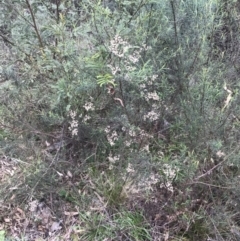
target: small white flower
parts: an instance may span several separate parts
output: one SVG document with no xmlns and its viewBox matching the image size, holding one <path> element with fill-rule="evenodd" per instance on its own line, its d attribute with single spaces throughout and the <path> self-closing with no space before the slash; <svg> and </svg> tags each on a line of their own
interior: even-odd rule
<svg viewBox="0 0 240 241">
<path fill-rule="evenodd" d="M 142 150 L 148 152 L 149 153 L 150 152 L 149 147 L 149 145 L 147 145 L 143 147 Z"/>
<path fill-rule="evenodd" d="M 113 165 L 111 164 L 110 164 L 108 169 L 111 170 L 113 169 Z"/>
<path fill-rule="evenodd" d="M 109 133 L 111 129 L 110 126 L 108 126 L 105 128 L 105 132 L 108 134 Z"/>
<path fill-rule="evenodd" d="M 134 130 L 130 129 L 129 131 L 129 135 L 132 137 L 135 137 L 136 136 L 136 132 Z"/>
<path fill-rule="evenodd" d="M 134 169 L 133 169 L 131 164 L 129 163 L 128 162 L 128 166 L 126 170 L 128 173 L 134 173 L 135 172 Z"/>
<path fill-rule="evenodd" d="M 215 154 L 220 158 L 226 156 L 226 154 L 220 150 Z"/>
<path fill-rule="evenodd" d="M 153 110 L 149 112 L 143 116 L 144 121 L 145 120 L 150 119 L 152 121 L 154 121 L 158 119 L 159 117 L 159 115 L 155 112 Z"/>
<path fill-rule="evenodd" d="M 127 146 L 128 148 L 131 144 L 131 142 L 129 141 L 125 141 L 126 148 Z"/>
<path fill-rule="evenodd" d="M 135 56 L 131 55 L 129 55 L 129 60 L 133 63 L 137 63 L 139 60 L 139 58 Z"/>
<path fill-rule="evenodd" d="M 69 112 L 69 116 L 70 116 L 72 120 L 71 120 L 69 128 L 68 128 L 71 132 L 72 136 L 77 136 L 78 134 L 78 122 L 79 121 L 75 120 L 76 115 L 76 111 L 71 111 Z"/>
<path fill-rule="evenodd" d="M 77 136 L 78 134 L 78 129 L 72 129 L 71 133 L 72 135 L 73 136 Z"/>
<path fill-rule="evenodd" d="M 70 110 L 69 115 L 72 119 L 75 119 L 76 115 L 76 111 L 74 111 Z"/>
<path fill-rule="evenodd" d="M 109 162 L 113 164 L 117 162 L 115 161 L 117 161 L 121 158 L 120 157 L 119 155 L 115 156 L 111 156 L 113 155 L 111 153 L 108 158 Z"/>
<path fill-rule="evenodd" d="M 157 80 L 158 75 L 154 75 L 152 76 L 152 80 L 153 82 L 156 78 Z"/>
<path fill-rule="evenodd" d="M 173 179 L 175 177 L 176 173 L 176 172 L 179 170 L 167 164 L 164 164 L 163 167 L 163 171 L 165 174 L 169 179 Z"/>
<path fill-rule="evenodd" d="M 91 117 L 87 115 L 85 115 L 83 119 L 83 122 L 86 123 L 87 121 L 91 119 Z"/>
<path fill-rule="evenodd" d="M 115 67 L 109 64 L 110 65 L 106 65 L 111 69 L 112 74 L 115 75 L 116 75 L 117 72 L 122 70 L 119 68 L 121 67 Z"/>
<path fill-rule="evenodd" d="M 114 131 L 110 134 L 107 134 L 107 139 L 109 143 L 111 146 L 115 145 L 115 143 L 118 139 L 118 135 L 116 131 Z"/>
<path fill-rule="evenodd" d="M 152 99 L 158 101 L 159 101 L 160 98 L 159 97 L 157 93 L 155 92 L 150 92 L 148 93 L 147 94 L 146 98 L 147 100 Z"/>
<path fill-rule="evenodd" d="M 147 46 L 146 44 L 141 45 L 143 46 L 143 49 L 147 50 L 151 50 L 153 48 L 151 46 Z"/>
<path fill-rule="evenodd" d="M 146 85 L 145 84 L 141 84 L 138 86 L 142 89 L 145 89 L 146 87 Z"/>
<path fill-rule="evenodd" d="M 94 110 L 94 106 L 92 102 L 86 102 L 84 106 L 83 107 L 87 110 L 85 111 Z"/>
</svg>

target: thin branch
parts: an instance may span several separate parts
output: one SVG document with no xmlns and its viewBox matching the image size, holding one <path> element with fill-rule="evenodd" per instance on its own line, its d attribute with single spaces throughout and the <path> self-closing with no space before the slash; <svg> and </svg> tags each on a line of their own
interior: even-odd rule
<svg viewBox="0 0 240 241">
<path fill-rule="evenodd" d="M 193 71 L 194 69 L 195 64 L 198 58 L 201 46 L 201 43 L 199 43 L 199 45 L 196 51 L 195 56 L 193 60 L 191 65 L 190 66 L 188 71 L 186 75 L 186 80 L 188 78 Z"/>
<path fill-rule="evenodd" d="M 60 0 L 55 0 L 56 8 L 56 14 L 57 24 L 59 24 L 60 14 L 59 6 L 60 4 Z"/>
<path fill-rule="evenodd" d="M 22 18 L 29 24 L 33 27 L 35 26 L 22 14 L 21 13 L 17 8 L 16 6 L 11 4 L 12 5 L 5 5 L 7 6 L 11 6 L 11 7 L 17 14 L 18 15 Z"/>
<path fill-rule="evenodd" d="M 200 179 L 206 176 L 211 174 L 216 168 L 220 166 L 225 162 L 227 161 L 230 155 L 231 155 L 238 150 L 238 147 L 236 147 L 231 153 L 225 156 L 223 160 L 216 165 L 210 169 L 205 173 L 193 179 L 193 182 L 196 182 Z"/>
<path fill-rule="evenodd" d="M 230 189 L 235 189 L 235 187 L 229 187 L 216 185 L 203 182 L 197 181 L 195 181 L 187 184 L 191 185 L 198 184 L 205 185 L 210 187 L 214 187 L 218 188 L 232 190 Z"/>
<path fill-rule="evenodd" d="M 39 41 L 40 47 L 43 48 L 44 46 L 41 38 L 37 27 L 35 18 L 30 4 L 29 1 L 30 0 L 25 0 L 29 10 L 32 18 L 35 31 L 37 35 L 37 37 Z"/>
<path fill-rule="evenodd" d="M 15 47 L 21 52 L 25 54 L 29 59 L 30 57 L 30 55 L 28 54 L 18 46 L 10 40 L 5 36 L 0 33 L 0 37 L 2 38 L 5 43 L 9 43 L 11 45 Z"/>
<path fill-rule="evenodd" d="M 14 46 L 16 45 L 12 42 L 10 40 L 0 33 L 0 37 L 2 38 L 4 42 L 11 44 L 13 46 Z"/>
<path fill-rule="evenodd" d="M 104 46 L 107 51 L 108 49 L 103 39 L 100 34 L 97 24 L 95 13 L 95 10 L 92 8 L 93 13 L 94 25 L 99 38 L 100 38 L 100 43 Z"/>
<path fill-rule="evenodd" d="M 178 87 L 177 93 L 176 93 L 175 97 L 179 94 L 181 95 L 184 91 L 184 84 L 182 82 L 182 75 L 180 74 L 180 70 L 182 73 L 182 57 L 179 51 L 180 46 L 179 43 L 177 27 L 176 11 L 175 10 L 174 0 L 171 0 L 170 2 L 172 11 L 173 19 L 173 25 L 175 38 L 176 50 L 176 58 L 175 58 L 177 69 L 178 79 L 178 83 L 176 83 Z"/>
<path fill-rule="evenodd" d="M 55 17 L 53 14 L 53 12 L 50 7 L 51 6 L 51 2 L 50 1 L 48 2 L 44 0 L 40 0 L 41 4 L 44 6 L 45 6 L 52 18 L 56 18 Z M 47 5 L 50 4 L 50 6 Z"/>
<path fill-rule="evenodd" d="M 178 38 L 177 27 L 176 18 L 175 7 L 173 1 L 173 0 L 170 1 L 173 17 L 174 23 L 174 28 L 175 38 L 175 42 L 178 47 L 179 44 Z"/>
<path fill-rule="evenodd" d="M 147 32 L 145 40 L 145 46 L 149 45 L 148 44 L 149 37 L 153 37 L 151 36 L 149 36 L 150 30 L 150 24 L 152 19 L 153 5 L 152 3 L 151 5 L 151 9 L 149 13 L 148 24 Z M 142 58 L 145 58 L 146 54 L 146 50 L 144 47 L 144 51 L 143 55 L 144 57 Z M 146 9 L 148 12 L 147 6 Z"/>
<path fill-rule="evenodd" d="M 140 9 L 146 4 L 142 2 L 144 1 L 142 0 L 138 6 L 136 11 L 133 13 L 131 17 L 127 23 L 128 24 L 132 21 L 133 17 L 140 11 Z"/>
</svg>

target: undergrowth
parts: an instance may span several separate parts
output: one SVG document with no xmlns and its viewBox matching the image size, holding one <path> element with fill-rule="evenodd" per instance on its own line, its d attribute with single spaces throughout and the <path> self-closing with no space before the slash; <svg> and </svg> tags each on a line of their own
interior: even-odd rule
<svg viewBox="0 0 240 241">
<path fill-rule="evenodd" d="M 240 240 L 239 188 L 239 98 L 238 92 L 239 56 L 239 4 L 234 1 L 215 0 L 207 1 L 138 0 L 134 1 L 94 1 L 58 0 L 54 1 L 22 0 L 16 1 L 2 0 L 0 7 L 1 18 L 0 23 L 0 75 L 0 169 L 0 240 L 117 240 L 121 241 L 160 240 L 167 241 Z"/>
</svg>

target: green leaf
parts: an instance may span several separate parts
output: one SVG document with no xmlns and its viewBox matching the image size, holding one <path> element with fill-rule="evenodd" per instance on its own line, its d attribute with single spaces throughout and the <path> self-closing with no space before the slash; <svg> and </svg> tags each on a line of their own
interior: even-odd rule
<svg viewBox="0 0 240 241">
<path fill-rule="evenodd" d="M 66 111 L 68 112 L 70 110 L 71 106 L 70 104 L 66 106 Z"/>
<path fill-rule="evenodd" d="M 6 231 L 2 230 L 0 232 L 0 241 L 4 241 L 5 239 L 5 232 Z"/>
<path fill-rule="evenodd" d="M 108 84 L 113 84 L 111 85 L 115 86 L 114 80 L 112 75 L 108 74 L 104 74 L 106 75 L 98 75 L 97 78 L 97 83 L 101 86 Z"/>
</svg>

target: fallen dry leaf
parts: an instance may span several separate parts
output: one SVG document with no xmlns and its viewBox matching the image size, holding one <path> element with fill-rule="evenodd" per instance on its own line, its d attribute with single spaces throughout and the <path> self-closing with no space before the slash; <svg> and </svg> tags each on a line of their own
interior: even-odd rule
<svg viewBox="0 0 240 241">
<path fill-rule="evenodd" d="M 69 212 L 66 211 L 63 213 L 67 216 L 74 216 L 79 215 L 79 212 Z"/>
<path fill-rule="evenodd" d="M 67 171 L 67 176 L 71 178 L 73 177 L 72 173 L 69 171 Z"/>
<path fill-rule="evenodd" d="M 53 232 L 58 231 L 62 229 L 61 223 L 59 222 L 53 222 L 50 229 L 52 233 Z"/>
</svg>

